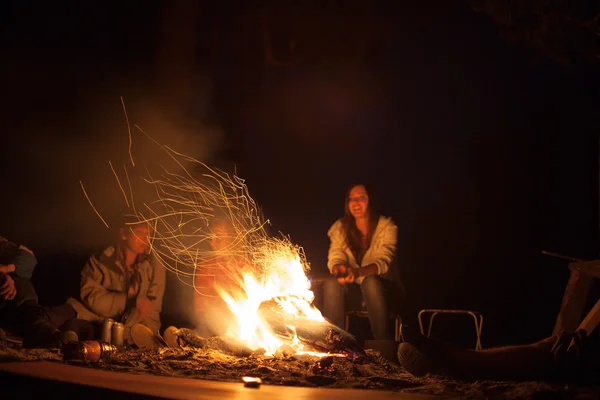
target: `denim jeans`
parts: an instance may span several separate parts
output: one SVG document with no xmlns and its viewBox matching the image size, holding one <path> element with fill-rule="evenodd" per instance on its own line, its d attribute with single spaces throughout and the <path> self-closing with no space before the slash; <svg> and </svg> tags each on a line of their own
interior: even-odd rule
<svg viewBox="0 0 600 400">
<path fill-rule="evenodd" d="M 63 304 L 52 306 L 44 306 L 43 308 L 48 318 L 49 322 L 53 327 L 63 331 L 71 330 L 78 334 L 79 340 L 89 340 L 100 339 L 99 335 L 100 335 L 102 323 L 77 319 L 77 313 L 71 305 L 67 303 L 61 303 Z"/>
<path fill-rule="evenodd" d="M 368 314 L 374 340 L 393 340 L 393 336 L 391 332 L 390 315 L 389 306 L 386 297 L 386 283 L 383 278 L 376 275 L 365 277 L 360 286 L 361 290 Z M 323 301 L 322 310 L 324 317 L 342 329 L 344 329 L 345 321 L 345 297 L 347 288 L 341 285 L 336 280 L 326 280 L 323 286 Z"/>
<path fill-rule="evenodd" d="M 37 308 L 39 308 L 38 303 L 38 298 L 34 287 L 30 280 L 25 278 L 20 277 L 15 274 L 10 274 L 10 277 L 13 279 L 16 291 L 17 292 L 15 298 L 9 301 L 0 296 L 0 310 L 2 311 L 0 324 L 4 327 L 19 333 L 21 332 L 23 325 L 30 324 L 35 317 L 34 315 Z"/>
<path fill-rule="evenodd" d="M 0 298 L 0 309 L 5 305 L 11 305 L 8 317 L 13 319 L 13 326 L 10 327 L 17 330 L 17 333 L 27 334 L 35 324 L 43 320 L 48 323 L 53 329 L 68 330 L 73 330 L 80 335 L 81 340 L 91 339 L 93 335 L 93 329 L 90 322 L 76 319 L 76 311 L 67 303 L 57 306 L 43 307 L 38 304 L 38 297 L 32 282 L 28 279 L 12 274 L 11 276 L 14 281 L 17 292 L 16 298 L 9 302 Z"/>
</svg>

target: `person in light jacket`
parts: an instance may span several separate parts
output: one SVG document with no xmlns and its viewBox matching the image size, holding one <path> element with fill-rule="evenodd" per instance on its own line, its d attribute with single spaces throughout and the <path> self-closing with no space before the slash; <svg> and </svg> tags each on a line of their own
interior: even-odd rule
<svg viewBox="0 0 600 400">
<path fill-rule="evenodd" d="M 161 324 L 160 315 L 164 295 L 166 272 L 164 267 L 150 252 L 149 240 L 150 228 L 146 222 L 125 223 L 120 230 L 121 240 L 114 246 L 110 246 L 98 254 L 93 254 L 81 271 L 80 290 L 80 301 L 71 298 L 68 302 L 75 310 L 79 319 L 99 322 L 106 318 L 111 318 L 124 324 L 124 342 L 131 344 L 131 327 L 138 323 L 147 326 L 154 334 L 159 331 Z"/>
<path fill-rule="evenodd" d="M 324 283 L 323 296 L 323 315 L 340 328 L 344 323 L 344 299 L 347 285 L 359 284 L 368 315 L 374 339 L 379 340 L 393 339 L 390 323 L 390 301 L 394 301 L 393 305 L 396 309 L 403 300 L 403 288 L 395 262 L 397 238 L 397 227 L 391 218 L 380 216 L 376 209 L 374 195 L 369 192 L 364 184 L 358 184 L 350 187 L 345 199 L 344 216 L 333 224 L 328 232 L 330 243 L 327 266 L 331 274 L 337 277 L 337 280 L 329 280 Z"/>
</svg>

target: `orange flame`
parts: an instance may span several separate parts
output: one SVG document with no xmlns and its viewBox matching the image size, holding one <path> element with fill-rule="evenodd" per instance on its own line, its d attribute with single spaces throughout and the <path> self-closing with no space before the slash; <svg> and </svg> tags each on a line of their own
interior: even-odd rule
<svg viewBox="0 0 600 400">
<path fill-rule="evenodd" d="M 291 249 L 281 243 L 274 255 L 271 248 L 265 248 L 267 254 L 264 260 L 264 272 L 257 277 L 255 273 L 247 272 L 242 273 L 241 282 L 242 290 L 229 292 L 221 288 L 216 288 L 219 294 L 227 304 L 231 311 L 236 316 L 234 323 L 227 332 L 226 336 L 241 342 L 252 350 L 264 349 L 267 355 L 274 355 L 282 346 L 286 345 L 297 353 L 306 353 L 302 344 L 295 333 L 298 321 L 304 319 L 319 322 L 326 322 L 320 312 L 312 303 L 314 296 L 300 256 Z M 270 322 L 260 309 L 266 304 L 270 305 L 269 311 L 275 312 L 284 325 L 294 334 L 291 338 L 285 338 L 275 333 Z M 322 354 L 314 352 L 315 355 Z"/>
<path fill-rule="evenodd" d="M 267 354 L 274 354 L 286 345 L 298 354 L 327 355 L 305 349 L 295 330 L 301 322 L 327 323 L 320 312 L 312 304 L 314 297 L 306 272 L 308 268 L 301 248 L 295 246 L 287 239 L 280 240 L 269 237 L 265 229 L 270 221 L 264 219 L 258 205 L 250 195 L 244 179 L 208 165 L 158 142 L 136 125 L 137 129 L 168 155 L 173 164 L 171 169 L 160 163 L 149 169 L 144 163 L 146 177 L 141 181 L 155 188 L 155 194 L 141 201 L 142 209 L 135 209 L 134 195 L 128 171 L 124 166 L 129 188 L 131 205 L 115 171 L 111 168 L 127 204 L 140 219 L 151 224 L 153 235 L 150 242 L 152 252 L 165 268 L 179 277 L 194 277 L 205 274 L 198 269 L 204 261 L 218 257 L 233 257 L 242 260 L 245 268 L 239 272 L 240 291 L 216 286 L 217 293 L 227 304 L 235 319 L 226 334 L 229 338 L 242 342 L 253 350 L 264 349 Z M 217 214 L 222 214 L 234 231 L 228 247 L 217 250 L 207 250 L 206 243 L 210 243 L 215 235 L 209 226 Z M 285 335 L 273 329 L 273 324 L 263 312 L 266 304 L 271 304 L 271 315 L 275 313 L 279 324 L 286 328 Z M 228 274 L 231 272 L 218 270 L 210 273 Z M 193 285 L 196 292 L 205 295 L 200 289 Z M 88 197 L 88 201 L 102 220 L 99 214 Z M 136 166 L 131 156 L 132 166 Z"/>
</svg>

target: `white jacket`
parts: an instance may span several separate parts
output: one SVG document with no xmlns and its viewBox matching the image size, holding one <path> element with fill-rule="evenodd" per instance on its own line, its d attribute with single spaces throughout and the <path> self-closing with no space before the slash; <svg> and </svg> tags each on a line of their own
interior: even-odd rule
<svg viewBox="0 0 600 400">
<path fill-rule="evenodd" d="M 333 266 L 342 264 L 352 268 L 365 267 L 371 264 L 376 264 L 378 268 L 378 274 L 382 275 L 387 273 L 395 257 L 397 240 L 397 227 L 394 223 L 391 218 L 381 216 L 378 223 L 372 238 L 370 247 L 367 249 L 360 266 L 352 253 L 346 241 L 342 227 L 342 223 L 341 219 L 336 221 L 328 231 L 328 235 L 331 240 L 328 255 L 328 261 L 327 265 L 331 273 Z M 364 278 L 357 278 L 356 283 L 361 284 Z"/>
</svg>

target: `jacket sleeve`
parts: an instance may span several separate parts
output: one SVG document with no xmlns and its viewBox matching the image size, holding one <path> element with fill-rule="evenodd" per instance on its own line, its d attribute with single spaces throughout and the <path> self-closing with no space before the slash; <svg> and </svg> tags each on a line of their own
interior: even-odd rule
<svg viewBox="0 0 600 400">
<path fill-rule="evenodd" d="M 163 300 L 165 289 L 166 275 L 166 271 L 164 265 L 159 261 L 153 258 L 152 263 L 152 267 L 153 273 L 149 285 L 147 293 L 147 297 L 151 300 L 153 307 L 153 314 L 158 318 L 162 309 Z"/>
<path fill-rule="evenodd" d="M 15 271 L 14 273 L 20 277 L 27 279 L 31 279 L 33 274 L 34 269 L 37 264 L 37 260 L 33 252 L 24 246 L 20 245 L 18 248 L 12 261 L 15 267 Z"/>
<path fill-rule="evenodd" d="M 342 231 L 341 221 L 337 220 L 331 227 L 328 232 L 328 235 L 330 239 L 330 245 L 328 253 L 328 260 L 327 265 L 330 273 L 335 265 L 348 264 L 348 257 L 345 251 L 346 241 Z"/>
<path fill-rule="evenodd" d="M 383 230 L 380 234 L 382 235 L 379 239 L 376 254 L 374 254 L 375 262 L 378 268 L 378 274 L 381 275 L 387 273 L 392 262 L 396 254 L 397 242 L 397 226 L 391 221 Z"/>
<path fill-rule="evenodd" d="M 80 291 L 81 299 L 84 305 L 92 311 L 100 316 L 109 317 L 122 314 L 126 307 L 127 297 L 126 293 L 112 291 L 106 288 L 102 284 L 103 273 L 102 270 L 103 266 L 96 256 L 92 256 L 88 261 L 82 270 L 81 274 Z"/>
</svg>

